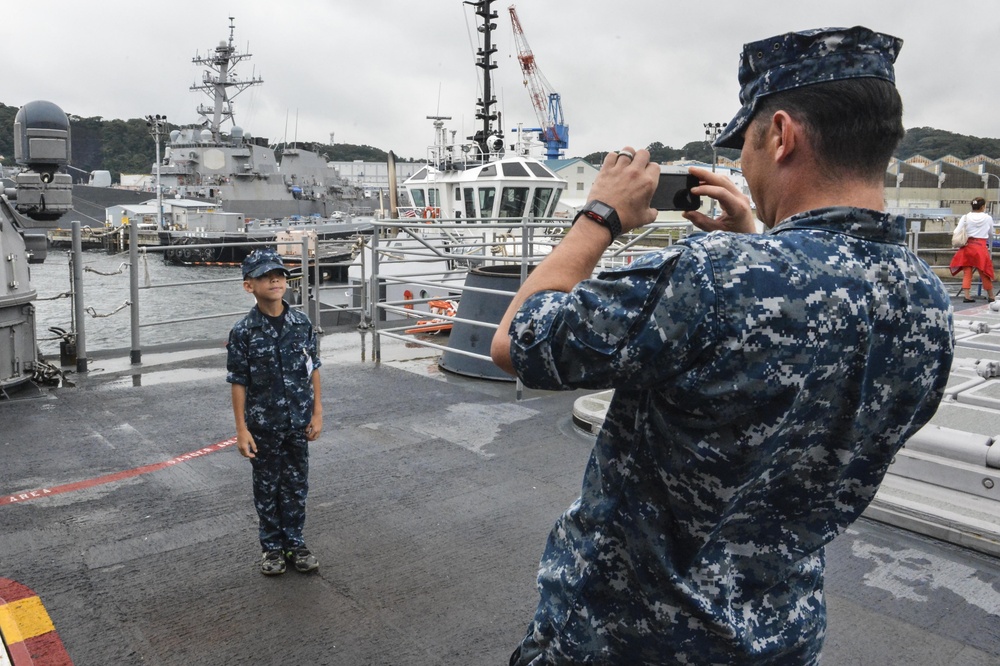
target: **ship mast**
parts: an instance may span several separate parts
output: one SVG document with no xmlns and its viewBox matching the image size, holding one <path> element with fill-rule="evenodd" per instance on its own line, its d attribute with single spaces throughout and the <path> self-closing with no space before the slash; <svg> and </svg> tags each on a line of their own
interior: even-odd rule
<svg viewBox="0 0 1000 666">
<path fill-rule="evenodd" d="M 203 90 L 213 102 L 213 106 L 199 105 L 196 111 L 203 117 L 216 143 L 221 141 L 221 125 L 226 119 L 235 124 L 232 105 L 232 100 L 245 89 L 263 82 L 259 75 L 243 80 L 236 79 L 233 69 L 239 62 L 252 56 L 248 53 L 237 53 L 234 43 L 234 17 L 230 17 L 230 33 L 228 43 L 221 42 L 210 55 L 202 56 L 196 54 L 192 62 L 207 68 L 203 75 L 202 83 L 192 85 L 190 90 Z M 229 89 L 236 90 L 230 94 Z"/>
<path fill-rule="evenodd" d="M 502 132 L 494 132 L 492 123 L 499 119 L 499 113 L 490 109 L 498 102 L 492 91 L 492 70 L 498 68 L 492 57 L 497 50 L 492 41 L 492 32 L 498 26 L 492 21 L 498 17 L 497 12 L 492 10 L 493 0 L 466 0 L 465 4 L 475 7 L 477 15 L 483 19 L 483 24 L 478 30 L 483 33 L 483 46 L 478 49 L 476 65 L 483 71 L 483 97 L 477 101 L 476 119 L 482 121 L 482 128 L 473 136 L 468 138 L 476 143 L 484 156 L 501 151 L 503 147 L 503 139 Z"/>
</svg>

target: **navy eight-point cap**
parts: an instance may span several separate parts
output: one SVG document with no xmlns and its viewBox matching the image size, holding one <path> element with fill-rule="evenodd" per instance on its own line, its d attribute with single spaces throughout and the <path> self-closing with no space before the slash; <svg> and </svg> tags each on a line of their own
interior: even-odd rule
<svg viewBox="0 0 1000 666">
<path fill-rule="evenodd" d="M 265 248 L 256 250 L 250 254 L 243 260 L 242 269 L 244 279 L 260 277 L 273 270 L 280 270 L 288 277 L 289 272 L 284 265 L 280 256 L 273 248 Z"/>
<path fill-rule="evenodd" d="M 744 45 L 739 70 L 740 95 L 741 109 L 715 142 L 714 146 L 742 149 L 744 132 L 755 112 L 759 100 L 767 95 L 824 82 L 858 78 L 876 78 L 895 83 L 893 64 L 902 45 L 901 39 L 860 26 L 849 28 L 824 28 L 784 34 Z"/>
</svg>

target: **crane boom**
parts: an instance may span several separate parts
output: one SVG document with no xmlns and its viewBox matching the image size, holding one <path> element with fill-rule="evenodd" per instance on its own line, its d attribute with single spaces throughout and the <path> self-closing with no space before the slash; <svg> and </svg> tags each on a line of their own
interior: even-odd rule
<svg viewBox="0 0 1000 666">
<path fill-rule="evenodd" d="M 516 48 L 518 53 L 518 59 L 524 78 L 524 84 L 527 89 L 541 129 L 539 138 L 546 146 L 546 159 L 558 159 L 568 146 L 569 127 L 565 123 L 561 103 L 561 95 L 554 91 L 537 66 L 534 55 L 525 36 L 514 5 L 510 5 L 509 9 Z"/>
</svg>

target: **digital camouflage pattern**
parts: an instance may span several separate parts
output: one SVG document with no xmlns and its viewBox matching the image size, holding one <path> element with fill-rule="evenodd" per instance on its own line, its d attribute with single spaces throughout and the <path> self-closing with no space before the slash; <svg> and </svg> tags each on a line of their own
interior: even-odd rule
<svg viewBox="0 0 1000 666">
<path fill-rule="evenodd" d="M 258 451 L 251 460 L 254 502 L 259 520 L 259 538 L 262 551 L 284 550 L 305 546 L 303 535 L 308 491 L 308 442 L 304 431 L 299 430 L 288 432 L 252 431 Z"/>
<path fill-rule="evenodd" d="M 232 328 L 227 346 L 227 382 L 246 385 L 246 424 L 251 429 L 277 431 L 304 430 L 311 420 L 313 405 L 312 371 L 321 365 L 317 345 L 316 333 L 308 317 L 303 313 L 291 308 L 284 303 L 286 317 L 281 336 L 256 306 Z"/>
<path fill-rule="evenodd" d="M 312 417 L 314 395 L 311 375 L 322 364 L 318 354 L 316 333 L 308 317 L 284 303 L 285 319 L 280 335 L 256 306 L 232 328 L 227 346 L 227 382 L 245 385 L 246 389 L 245 419 L 257 446 L 256 457 L 252 459 L 254 503 L 259 517 L 259 532 L 262 551 L 304 546 L 302 534 L 305 520 L 305 505 L 308 492 L 308 443 L 304 432 Z"/>
<path fill-rule="evenodd" d="M 768 95 L 808 85 L 839 80 L 861 78 L 879 78 L 895 83 L 893 66 L 903 42 L 899 38 L 876 32 L 864 27 L 857 26 L 852 28 L 824 28 L 784 34 L 744 45 L 739 68 L 740 98 L 742 108 L 715 142 L 715 146 L 739 149 L 743 144 L 743 131 L 751 119 L 759 99 Z"/>
<path fill-rule="evenodd" d="M 260 248 L 250 253 L 242 262 L 242 271 L 244 279 L 260 277 L 274 270 L 280 270 L 287 278 L 291 274 L 284 265 L 282 258 L 274 248 Z"/>
<path fill-rule="evenodd" d="M 554 525 L 542 558 L 537 582 L 541 598 L 527 636 L 511 663 L 718 664 L 813 664 L 818 660 L 826 625 L 823 592 L 824 546 L 854 521 L 871 501 L 897 448 L 932 416 L 942 396 L 952 359 L 953 339 L 949 297 L 937 276 L 905 246 L 904 218 L 856 208 L 828 208 L 792 216 L 765 234 L 703 233 L 578 285 L 571 293 L 541 292 L 528 299 L 511 325 L 512 360 L 526 386 L 543 389 L 617 389 L 585 473 L 581 496 Z"/>
</svg>

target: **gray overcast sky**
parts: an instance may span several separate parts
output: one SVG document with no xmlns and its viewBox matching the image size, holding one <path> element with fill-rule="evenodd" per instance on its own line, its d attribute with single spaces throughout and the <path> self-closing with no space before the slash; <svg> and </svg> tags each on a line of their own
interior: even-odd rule
<svg viewBox="0 0 1000 666">
<path fill-rule="evenodd" d="M 451 115 L 449 126 L 463 137 L 473 132 L 478 70 L 474 65 L 475 15 L 459 0 L 173 0 L 166 4 L 118 0 L 4 2 L 4 37 L 0 41 L 0 102 L 15 106 L 43 98 L 78 116 L 129 119 L 159 112 L 178 125 L 199 121 L 194 108 L 207 98 L 188 89 L 202 74 L 190 60 L 228 38 L 229 15 L 236 17 L 236 44 L 254 57 L 236 69 L 239 75 L 261 74 L 265 83 L 242 93 L 235 101 L 237 123 L 256 136 L 328 142 L 332 132 L 337 142 L 373 145 L 405 157 L 423 157 L 434 135 L 426 115 Z M 989 0 L 716 0 L 709 2 L 662 0 L 518 0 L 514 3 L 539 67 L 555 91 L 559 91 L 570 132 L 569 157 L 657 141 L 676 147 L 704 137 L 704 122 L 727 122 L 738 109 L 737 63 L 743 43 L 783 32 L 816 27 L 862 25 L 901 37 L 905 42 L 897 63 L 897 82 L 905 103 L 904 123 L 907 128 L 926 126 L 983 137 L 997 137 L 1000 2 Z M 537 123 L 519 70 L 508 12 L 509 0 L 494 3 L 498 14 L 495 84 L 507 132 L 520 121 L 529 127 Z"/>
</svg>

